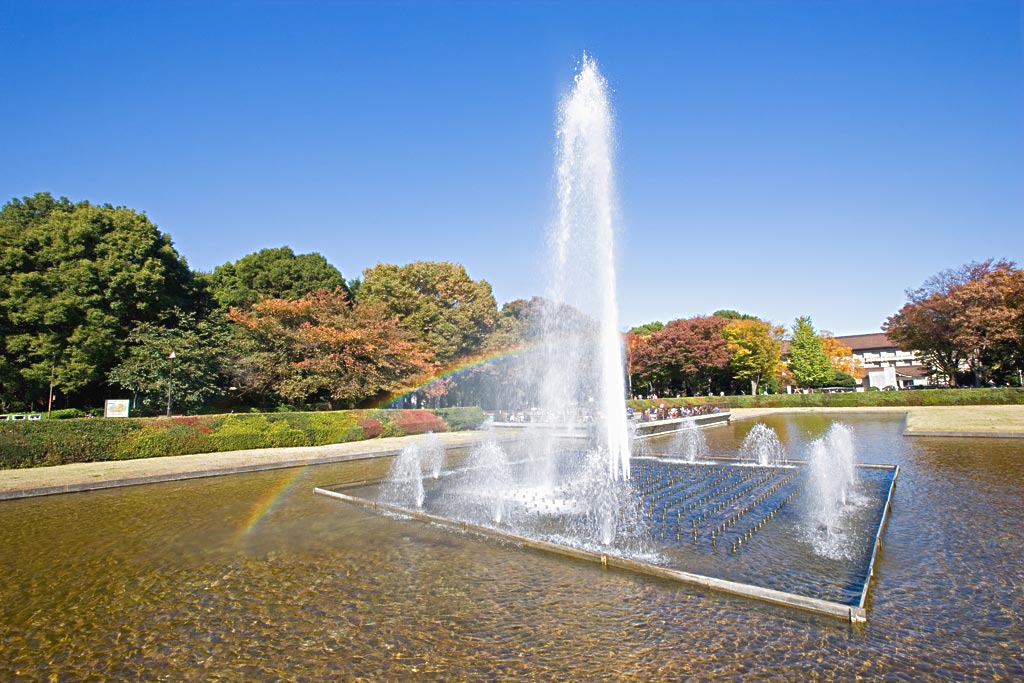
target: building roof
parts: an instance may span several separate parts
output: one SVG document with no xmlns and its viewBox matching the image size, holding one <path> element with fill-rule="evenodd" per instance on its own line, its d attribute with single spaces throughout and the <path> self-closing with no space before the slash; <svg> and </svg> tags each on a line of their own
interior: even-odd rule
<svg viewBox="0 0 1024 683">
<path fill-rule="evenodd" d="M 923 365 L 910 365 L 908 366 L 899 366 L 895 367 L 896 374 L 908 377 L 927 377 L 935 373 L 930 367 Z"/>
<path fill-rule="evenodd" d="M 835 338 L 850 348 L 855 352 L 876 349 L 899 349 L 898 345 L 890 340 L 886 334 L 880 332 L 875 333 L 841 336 Z"/>
</svg>

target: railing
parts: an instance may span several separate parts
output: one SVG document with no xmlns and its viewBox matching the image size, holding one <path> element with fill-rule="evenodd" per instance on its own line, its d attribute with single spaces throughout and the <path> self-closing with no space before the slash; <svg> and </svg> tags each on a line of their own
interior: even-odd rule
<svg viewBox="0 0 1024 683">
<path fill-rule="evenodd" d="M 0 421 L 21 421 L 25 420 L 36 421 L 41 420 L 44 416 L 40 413 L 9 413 L 0 415 Z"/>
</svg>

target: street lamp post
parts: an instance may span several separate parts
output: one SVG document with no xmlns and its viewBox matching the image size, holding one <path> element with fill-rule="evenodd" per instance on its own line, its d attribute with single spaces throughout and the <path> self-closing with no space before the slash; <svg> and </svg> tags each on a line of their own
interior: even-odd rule
<svg viewBox="0 0 1024 683">
<path fill-rule="evenodd" d="M 169 359 L 168 388 L 166 417 L 171 417 L 172 395 L 172 389 L 173 371 L 174 361 L 176 357 L 176 353 L 172 350 L 168 357 Z"/>
</svg>

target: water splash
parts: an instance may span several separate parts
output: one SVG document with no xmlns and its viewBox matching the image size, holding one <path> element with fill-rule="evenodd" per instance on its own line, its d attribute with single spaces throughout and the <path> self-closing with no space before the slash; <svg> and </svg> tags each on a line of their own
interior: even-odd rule
<svg viewBox="0 0 1024 683">
<path fill-rule="evenodd" d="M 809 444 L 807 513 L 808 518 L 807 531 L 815 550 L 819 555 L 835 559 L 847 558 L 851 552 L 847 521 L 848 513 L 853 506 L 853 489 L 855 478 L 855 454 L 852 429 L 843 423 L 834 422 L 825 435 Z"/>
<path fill-rule="evenodd" d="M 709 451 L 705 435 L 692 418 L 688 418 L 681 423 L 681 429 L 674 436 L 672 452 L 689 462 L 695 462 L 699 459 L 705 457 Z"/>
<path fill-rule="evenodd" d="M 421 450 L 418 441 L 404 447 L 393 463 L 381 491 L 381 500 L 392 505 L 418 509 L 422 508 L 425 497 L 423 482 Z"/>
<path fill-rule="evenodd" d="M 748 433 L 743 442 L 740 449 L 740 458 L 762 466 L 775 466 L 785 462 L 785 450 L 775 430 L 759 421 Z"/>
</svg>

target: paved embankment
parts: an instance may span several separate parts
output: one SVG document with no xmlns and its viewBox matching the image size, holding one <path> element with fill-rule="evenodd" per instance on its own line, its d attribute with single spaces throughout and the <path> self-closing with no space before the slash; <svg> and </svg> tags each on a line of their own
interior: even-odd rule
<svg viewBox="0 0 1024 683">
<path fill-rule="evenodd" d="M 733 420 L 754 419 L 773 414 L 794 413 L 869 414 L 898 413 L 907 415 L 904 436 L 987 437 L 1024 438 L 1024 405 L 969 405 L 963 406 L 858 407 L 846 408 L 766 408 L 732 409 Z"/>
<path fill-rule="evenodd" d="M 323 446 L 244 450 L 229 452 L 88 463 L 77 463 L 58 466 L 0 470 L 0 500 L 158 482 L 281 468 L 323 464 L 396 454 L 415 437 L 393 437 Z M 480 439 L 483 432 L 454 432 L 437 434 L 445 446 L 453 447 L 467 445 Z"/>
</svg>

